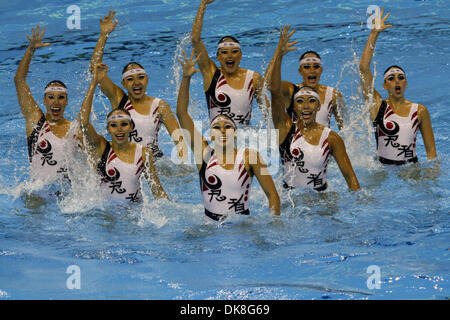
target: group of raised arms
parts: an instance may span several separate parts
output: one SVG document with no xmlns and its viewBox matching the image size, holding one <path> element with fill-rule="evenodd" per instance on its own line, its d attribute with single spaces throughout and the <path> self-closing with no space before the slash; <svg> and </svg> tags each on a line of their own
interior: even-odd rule
<svg viewBox="0 0 450 320">
<path fill-rule="evenodd" d="M 20 63 L 14 79 L 20 108 L 25 119 L 32 178 L 51 180 L 67 179 L 68 159 L 76 146 L 87 152 L 91 163 L 98 173 L 98 180 L 105 197 L 125 201 L 138 202 L 142 200 L 140 177 L 143 173 L 155 199 L 169 198 L 159 180 L 155 162 L 163 155 L 158 146 L 158 134 L 162 122 L 172 137 L 180 158 L 187 157 L 187 145 L 191 148 L 200 177 L 200 185 L 206 217 L 219 221 L 235 214 L 249 215 L 249 194 L 254 175 L 267 197 L 269 210 L 274 215 L 280 215 L 280 199 L 272 176 L 258 151 L 248 148 L 237 149 L 236 137 L 239 126 L 250 124 L 253 100 L 258 104 L 266 120 L 272 122 L 278 133 L 278 143 L 283 172 L 283 188 L 311 188 L 319 192 L 327 189 L 327 167 L 330 155 L 334 158 L 351 191 L 359 190 L 360 186 L 348 156 L 342 138 L 328 127 L 333 115 L 340 131 L 344 125 L 340 112 L 345 108 L 342 94 L 334 88 L 319 83 L 323 68 L 320 55 L 312 50 L 301 54 L 298 70 L 303 82 L 296 84 L 282 80 L 281 67 L 283 56 L 296 49 L 296 41 L 290 40 L 294 32 L 288 25 L 281 29 L 278 45 L 263 77 L 257 72 L 240 67 L 242 52 L 239 41 L 234 36 L 224 36 L 218 41 L 216 55 L 219 66 L 210 58 L 201 37 L 203 20 L 207 5 L 215 0 L 202 0 L 192 27 L 191 38 L 193 50 L 190 55 L 183 51 L 182 66 L 182 78 L 178 95 L 175 117 L 169 105 L 161 99 L 146 94 L 149 79 L 144 67 L 135 61 L 127 64 L 123 67 L 121 87 L 108 77 L 108 66 L 102 62 L 107 39 L 118 23 L 113 10 L 100 21 L 100 35 L 90 62 L 92 78 L 78 115 L 79 128 L 74 133 L 69 130 L 72 123 L 63 116 L 68 102 L 67 86 L 60 80 L 50 81 L 44 88 L 45 114 L 33 98 L 26 82 L 26 78 L 33 54 L 37 49 L 51 45 L 43 42 L 45 28 L 33 28 L 28 47 Z M 360 61 L 360 77 L 364 98 L 370 105 L 370 117 L 373 122 L 377 144 L 377 157 L 381 163 L 399 165 L 417 161 L 416 138 L 419 129 L 422 135 L 428 159 L 436 158 L 435 143 L 429 114 L 425 106 L 405 100 L 407 83 L 405 71 L 400 66 L 390 66 L 383 74 L 383 86 L 389 97 L 384 100 L 374 88 L 370 64 L 378 35 L 392 25 L 385 25 L 388 15 L 381 11 L 376 18 L 380 21 L 371 31 Z M 201 72 L 209 116 L 211 144 L 198 132 L 188 111 L 189 101 L 190 79 L 197 72 Z M 111 109 L 106 119 L 107 128 L 111 141 L 98 134 L 90 121 L 93 98 L 97 85 L 110 101 Z M 270 100 L 263 90 L 265 83 L 270 91 Z M 181 129 L 185 133 L 184 137 L 173 133 Z M 69 139 L 78 143 L 68 143 Z"/>
</svg>

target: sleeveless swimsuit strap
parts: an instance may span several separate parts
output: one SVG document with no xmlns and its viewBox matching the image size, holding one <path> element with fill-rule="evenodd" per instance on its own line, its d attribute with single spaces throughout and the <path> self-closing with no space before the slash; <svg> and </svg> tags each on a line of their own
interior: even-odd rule
<svg viewBox="0 0 450 320">
<path fill-rule="evenodd" d="M 27 137 L 28 153 L 29 157 L 29 161 L 31 162 L 33 153 L 35 149 L 35 146 L 38 140 L 39 136 L 39 134 L 46 120 L 45 115 L 42 115 L 42 116 L 36 125 L 33 129 L 32 133 Z"/>
<path fill-rule="evenodd" d="M 118 109 L 119 109 L 123 110 L 125 107 L 126 103 L 128 100 L 129 99 L 127 94 L 124 94 L 120 102 L 119 101 Z"/>
</svg>

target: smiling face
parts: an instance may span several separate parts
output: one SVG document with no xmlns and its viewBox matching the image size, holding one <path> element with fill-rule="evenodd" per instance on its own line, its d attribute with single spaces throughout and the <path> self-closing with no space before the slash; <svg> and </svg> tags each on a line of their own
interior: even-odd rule
<svg viewBox="0 0 450 320">
<path fill-rule="evenodd" d="M 405 91 L 407 87 L 407 83 L 405 75 L 403 72 L 396 72 L 388 75 L 384 80 L 383 88 L 388 91 L 389 96 L 398 99 L 403 98 L 404 96 Z"/>
<path fill-rule="evenodd" d="M 228 73 L 233 73 L 239 69 L 239 65 L 242 58 L 242 53 L 239 44 L 233 40 L 229 38 L 225 38 L 223 42 L 219 44 L 219 47 L 222 43 L 226 43 L 228 45 L 218 48 L 217 54 L 217 58 L 223 70 Z M 233 42 L 237 45 L 232 45 Z"/>
<path fill-rule="evenodd" d="M 108 116 L 108 120 L 107 131 L 111 135 L 112 141 L 118 144 L 128 143 L 129 132 L 133 131 L 133 125 L 130 116 L 126 113 L 121 110 L 117 110 L 113 112 Z"/>
<path fill-rule="evenodd" d="M 62 92 L 61 90 L 66 88 L 58 84 L 50 84 L 47 88 L 44 97 L 44 104 L 46 108 L 48 120 L 55 122 L 63 119 L 64 112 L 66 107 L 68 103 L 68 97 L 67 92 Z M 61 88 L 60 91 L 56 89 Z"/>
<path fill-rule="evenodd" d="M 299 121 L 303 122 L 303 125 L 307 125 L 315 122 L 317 112 L 319 109 L 320 103 L 317 97 L 310 95 L 297 95 L 294 99 L 294 110 L 296 113 Z"/>
<path fill-rule="evenodd" d="M 127 75 L 123 78 L 122 83 L 123 87 L 127 90 L 129 96 L 130 96 L 135 100 L 140 100 L 145 96 L 145 92 L 148 84 L 148 77 L 144 71 L 140 72 L 137 71 L 144 70 L 139 66 L 135 64 L 130 64 L 126 69 L 122 75 Z M 134 69 L 137 72 L 133 72 Z"/>
<path fill-rule="evenodd" d="M 320 63 L 314 62 L 309 62 L 307 63 L 302 63 L 299 68 L 298 70 L 303 79 L 303 85 L 304 85 L 315 88 L 317 87 L 319 83 L 320 77 L 323 71 L 322 65 Z M 310 58 L 310 57 L 315 58 L 319 58 L 313 53 L 308 53 L 304 55 L 303 59 Z"/>
</svg>

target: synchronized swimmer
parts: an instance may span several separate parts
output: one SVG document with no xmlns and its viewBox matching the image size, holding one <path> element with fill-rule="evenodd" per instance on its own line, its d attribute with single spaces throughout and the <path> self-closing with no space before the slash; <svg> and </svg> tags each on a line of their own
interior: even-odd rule
<svg viewBox="0 0 450 320">
<path fill-rule="evenodd" d="M 158 135 L 161 124 L 165 126 L 176 145 L 179 157 L 186 159 L 189 144 L 199 173 L 205 215 L 213 220 L 222 221 L 235 214 L 248 215 L 252 178 L 256 177 L 267 198 L 269 213 L 280 216 L 280 196 L 263 158 L 258 151 L 247 148 L 238 149 L 235 138 L 240 127 L 251 123 L 253 99 L 257 101 L 267 123 L 270 116 L 277 133 L 285 189 L 308 188 L 321 192 L 327 189 L 327 170 L 330 157 L 334 158 L 351 191 L 359 190 L 360 186 L 346 151 L 343 139 L 330 128 L 330 119 L 334 115 L 339 131 L 344 127 L 342 112 L 345 107 L 342 94 L 334 88 L 318 83 L 323 70 L 321 56 L 316 51 L 306 51 L 301 55 L 298 69 L 303 81 L 299 84 L 281 80 L 282 57 L 296 48 L 297 41 L 290 40 L 295 31 L 286 26 L 281 29 L 278 45 L 263 77 L 257 72 L 239 67 L 243 51 L 238 40 L 229 34 L 218 41 L 216 56 L 219 66 L 210 58 L 201 37 L 203 19 L 207 6 L 215 0 L 201 0 L 192 28 L 191 38 L 193 50 L 189 59 L 183 50 L 182 77 L 177 99 L 176 118 L 167 102 L 145 94 L 149 81 L 146 69 L 139 63 L 133 61 L 125 65 L 122 72 L 122 89 L 109 78 L 107 65 L 102 62 L 107 39 L 116 26 L 115 11 L 110 11 L 100 22 L 100 35 L 90 62 L 92 78 L 78 116 L 80 127 L 77 132 L 70 133 L 71 122 L 63 116 L 68 102 L 68 89 L 62 80 L 52 80 L 44 88 L 45 114 L 33 98 L 26 79 L 33 54 L 36 50 L 51 45 L 42 41 L 46 28 L 33 27 L 26 53 L 20 62 L 14 79 L 20 108 L 25 119 L 31 177 L 51 182 L 67 176 L 70 154 L 77 146 L 87 153 L 98 174 L 98 181 L 106 198 L 127 202 L 142 202 L 140 176 L 144 175 L 149 185 L 154 199 L 170 199 L 160 182 L 154 161 L 163 156 L 158 144 Z M 389 97 L 384 100 L 374 88 L 370 64 L 378 34 L 393 26 L 384 24 L 388 16 L 382 11 L 375 17 L 381 22 L 372 29 L 361 58 L 360 73 L 363 96 L 369 106 L 377 143 L 377 160 L 386 165 L 401 165 L 418 161 L 416 150 L 416 138 L 419 130 L 422 135 L 428 160 L 437 157 L 433 132 L 429 112 L 425 106 L 406 100 L 404 94 L 407 87 L 406 73 L 400 66 L 392 65 L 383 74 L 383 86 Z M 190 78 L 199 71 L 202 75 L 211 132 L 210 143 L 198 132 L 188 111 Z M 106 116 L 106 128 L 111 137 L 111 142 L 98 134 L 90 121 L 93 98 L 97 85 L 109 99 L 112 111 Z M 271 99 L 263 92 L 264 82 L 269 87 Z M 185 135 L 176 135 L 182 128 Z"/>
</svg>

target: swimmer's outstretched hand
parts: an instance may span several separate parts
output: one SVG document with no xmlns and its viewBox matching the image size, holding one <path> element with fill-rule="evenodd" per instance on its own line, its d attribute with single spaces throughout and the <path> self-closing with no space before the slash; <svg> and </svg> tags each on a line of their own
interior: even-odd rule
<svg viewBox="0 0 450 320">
<path fill-rule="evenodd" d="M 372 21 L 373 28 L 372 31 L 373 32 L 379 33 L 387 29 L 388 28 L 392 27 L 392 25 L 386 25 L 385 22 L 389 16 L 391 14 L 387 13 L 383 19 L 384 9 L 382 7 L 378 15 Z"/>
<path fill-rule="evenodd" d="M 284 26 L 280 31 L 280 39 L 278 45 L 278 47 L 282 56 L 286 55 L 288 52 L 292 51 L 297 50 L 297 47 L 293 47 L 294 45 L 298 43 L 298 41 L 289 42 L 290 38 L 295 32 L 295 30 L 289 31 L 290 27 L 290 25 L 286 26 Z"/>
<path fill-rule="evenodd" d="M 100 19 L 100 24 L 101 34 L 108 35 L 114 30 L 118 22 L 118 19 L 114 20 L 116 12 L 114 11 L 109 10 L 109 11 L 108 15 L 104 16 L 104 18 L 102 19 Z"/>
<path fill-rule="evenodd" d="M 97 63 L 94 68 L 93 79 L 95 82 L 97 84 L 102 82 L 108 70 L 108 66 L 106 64 L 102 63 Z"/>
<path fill-rule="evenodd" d="M 207 5 L 215 1 L 216 0 L 203 0 L 203 2 Z"/>
<path fill-rule="evenodd" d="M 32 28 L 32 36 L 31 38 L 28 34 L 27 37 L 30 42 L 29 41 L 29 46 L 34 49 L 50 46 L 50 43 L 43 43 L 42 40 L 43 37 L 45 32 L 45 27 L 42 28 L 42 32 L 40 34 L 40 27 L 38 24 L 35 30 L 35 28 Z"/>
<path fill-rule="evenodd" d="M 180 64 L 182 65 L 183 69 L 183 77 L 190 77 L 197 72 L 200 72 L 200 70 L 195 68 L 195 65 L 201 55 L 200 53 L 194 60 L 194 51 L 192 51 L 190 58 L 191 59 L 188 59 L 184 50 L 182 50 L 184 59 L 184 63 L 179 59 L 177 59 Z"/>
</svg>

